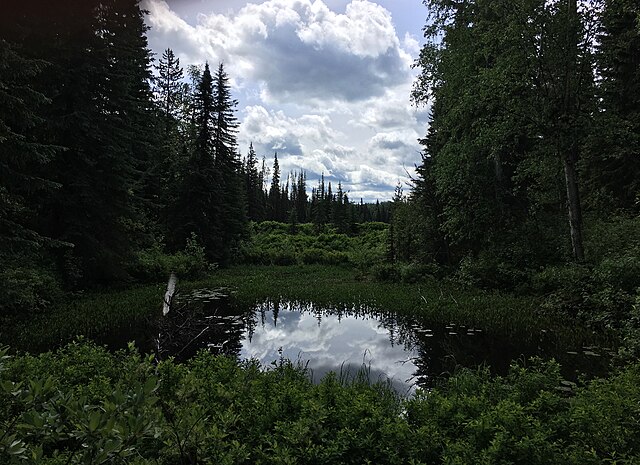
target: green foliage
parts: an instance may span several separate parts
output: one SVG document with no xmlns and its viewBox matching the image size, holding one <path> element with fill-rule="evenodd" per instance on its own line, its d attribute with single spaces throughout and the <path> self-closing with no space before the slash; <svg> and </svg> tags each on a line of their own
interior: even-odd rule
<svg viewBox="0 0 640 465">
<path fill-rule="evenodd" d="M 459 464 L 573 464 L 636 463 L 640 457 L 640 367 L 634 364 L 607 380 L 597 380 L 580 387 L 562 381 L 557 363 L 537 360 L 513 366 L 506 377 L 490 377 L 488 370 L 460 371 L 428 392 L 419 390 L 411 399 L 400 399 L 386 384 L 370 384 L 362 377 L 344 381 L 332 373 L 314 386 L 304 368 L 282 359 L 264 369 L 251 360 L 240 364 L 230 358 L 201 353 L 185 366 L 169 360 L 155 365 L 151 357 L 142 357 L 132 350 L 112 354 L 91 344 L 75 343 L 57 352 L 34 356 L 7 357 L 7 350 L 0 351 L 0 462 L 10 464 L 188 464 L 293 463 L 348 464 L 373 463 L 404 464 L 454 463 Z"/>
<path fill-rule="evenodd" d="M 414 102 L 432 105 L 429 130 L 422 142 L 426 149 L 409 202 L 396 202 L 393 245 L 397 258 L 456 266 L 459 281 L 478 287 L 545 293 L 547 309 L 580 316 L 596 327 L 619 327 L 626 321 L 638 286 L 639 226 L 637 218 L 638 141 L 638 53 L 637 7 L 627 0 L 548 2 L 537 0 L 493 0 L 456 3 L 439 0 L 427 0 L 430 16 L 424 31 L 427 40 L 415 65 L 422 69 L 414 86 Z M 571 258 L 580 265 L 569 266 Z M 584 198 L 584 213 L 579 196 Z"/>
<path fill-rule="evenodd" d="M 0 361 L 0 390 L 5 401 L 1 419 L 3 432 L 0 442 L 0 457 L 5 464 L 42 464 L 67 463 L 72 464 L 132 463 L 149 463 L 154 454 L 148 446 L 157 442 L 160 435 L 158 412 L 153 408 L 158 398 L 153 394 L 157 387 L 157 378 L 153 376 L 149 360 L 142 362 L 139 356 L 133 353 L 114 356 L 97 347 L 82 344 L 69 346 L 55 355 L 45 354 L 37 358 L 27 356 Z M 141 460 L 142 454 L 147 455 L 148 460 Z"/>
<path fill-rule="evenodd" d="M 212 269 L 212 265 L 207 262 L 204 247 L 200 244 L 196 235 L 192 233 L 186 244 L 184 250 L 171 254 L 166 253 L 161 244 L 156 244 L 150 248 L 138 252 L 137 256 L 137 260 L 131 272 L 134 277 L 143 282 L 157 282 L 166 280 L 170 273 L 174 272 L 182 279 L 197 278 L 202 277 L 204 273 Z"/>
<path fill-rule="evenodd" d="M 378 263 L 371 268 L 371 274 L 375 279 L 379 281 L 383 281 L 398 282 L 400 279 L 400 273 L 397 265 L 390 263 Z"/>
<path fill-rule="evenodd" d="M 112 290 L 108 292 L 95 292 L 84 295 L 70 295 L 47 306 L 46 310 L 22 319 L 13 318 L 0 327 L 0 340 L 11 344 L 12 346 L 32 351 L 46 351 L 72 340 L 78 336 L 97 338 L 116 332 L 128 334 L 137 327 L 147 323 L 149 318 L 156 318 L 161 311 L 162 300 L 166 287 L 165 283 L 135 287 L 125 290 Z"/>
<path fill-rule="evenodd" d="M 460 263 L 457 273 L 457 278 L 464 284 L 486 289 L 502 289 L 506 290 L 511 289 L 515 286 L 526 281 L 529 276 L 526 270 L 509 260 L 506 260 L 498 254 L 490 250 L 480 252 L 476 257 L 467 256 Z"/>
<path fill-rule="evenodd" d="M 637 218 L 627 217 L 615 217 L 607 221 L 593 220 L 588 227 L 585 245 L 588 255 L 592 260 L 588 263 L 580 265 L 560 265 L 546 267 L 532 276 L 531 287 L 533 291 L 546 296 L 543 306 L 549 312 L 577 316 L 594 328 L 620 331 L 624 346 L 622 352 L 628 355 L 637 351 L 635 335 L 638 327 L 633 315 L 636 310 L 634 306 L 640 289 L 640 251 L 637 231 L 640 226 Z"/>
<path fill-rule="evenodd" d="M 351 235 L 343 234 L 330 227 L 325 227 L 318 231 L 315 225 L 309 223 L 297 225 L 294 231 L 288 224 L 271 221 L 252 223 L 250 237 L 241 247 L 241 261 L 248 264 L 271 265 L 316 264 L 332 265 L 343 264 L 352 264 L 364 269 L 384 259 L 384 246 L 388 225 L 384 223 L 365 223 L 358 225 L 356 234 Z"/>
<path fill-rule="evenodd" d="M 58 282 L 50 273 L 43 269 L 17 267 L 0 269 L 0 280 L 3 284 L 3 297 L 0 303 L 0 315 L 27 316 L 32 313 L 42 311 L 63 295 Z"/>
</svg>

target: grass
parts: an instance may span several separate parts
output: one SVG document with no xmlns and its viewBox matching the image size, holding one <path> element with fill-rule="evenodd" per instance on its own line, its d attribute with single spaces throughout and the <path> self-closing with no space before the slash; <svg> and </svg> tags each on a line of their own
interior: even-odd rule
<svg viewBox="0 0 640 465">
<path fill-rule="evenodd" d="M 165 290 L 165 284 L 156 284 L 136 287 L 124 290 L 94 292 L 72 297 L 54 305 L 48 311 L 4 325 L 0 331 L 0 341 L 10 345 L 14 348 L 39 352 L 57 347 L 70 341 L 79 335 L 94 338 L 113 331 L 134 328 L 150 318 L 160 315 L 162 300 Z"/>
<path fill-rule="evenodd" d="M 540 303 L 537 298 L 519 297 L 495 291 L 484 291 L 462 287 L 452 283 L 431 279 L 418 283 L 379 282 L 368 279 L 350 267 L 310 265 L 306 266 L 272 267 L 268 266 L 240 266 L 218 272 L 206 280 L 199 282 L 198 286 L 222 286 L 235 289 L 235 298 L 246 303 L 276 297 L 291 300 L 310 301 L 325 305 L 359 304 L 421 318 L 434 323 L 453 323 L 479 327 L 506 335 L 520 336 L 562 326 L 564 322 L 558 322 L 538 311 Z"/>
<path fill-rule="evenodd" d="M 239 304 L 250 304 L 270 298 L 278 298 L 295 301 L 312 302 L 318 305 L 360 305 L 419 318 L 432 323 L 452 323 L 483 328 L 486 332 L 510 338 L 529 339 L 542 331 L 553 330 L 560 340 L 570 341 L 575 345 L 594 341 L 593 334 L 585 329 L 576 328 L 573 322 L 558 321 L 539 312 L 539 302 L 536 298 L 520 297 L 493 291 L 481 291 L 433 279 L 414 284 L 372 281 L 351 267 L 319 265 L 269 266 L 253 266 L 247 265 L 217 271 L 205 279 L 194 281 L 178 282 L 178 292 L 207 287 L 226 287 L 232 289 Z M 156 284 L 115 291 L 83 295 L 55 305 L 47 312 L 5 327 L 0 334 L 0 341 L 18 349 L 40 351 L 56 347 L 80 335 L 92 338 L 111 332 L 129 330 L 160 313 L 165 284 Z"/>
</svg>

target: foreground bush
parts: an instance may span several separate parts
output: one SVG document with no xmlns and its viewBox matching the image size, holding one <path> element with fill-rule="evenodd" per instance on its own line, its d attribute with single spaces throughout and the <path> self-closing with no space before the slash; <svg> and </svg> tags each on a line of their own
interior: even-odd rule
<svg viewBox="0 0 640 465">
<path fill-rule="evenodd" d="M 0 464 L 229 464 L 280 463 L 339 464 L 346 463 L 483 464 L 504 463 L 527 464 L 631 464 L 640 461 L 640 366 L 633 366 L 608 380 L 599 380 L 581 388 L 569 387 L 560 377 L 557 364 L 536 362 L 526 368 L 514 365 L 508 378 L 491 377 L 487 371 L 458 373 L 432 392 L 420 392 L 411 400 L 401 400 L 385 385 L 369 385 L 363 376 L 344 385 L 331 375 L 315 386 L 303 369 L 281 359 L 265 370 L 251 361 L 238 365 L 235 360 L 203 353 L 184 366 L 168 360 L 156 365 L 151 358 L 139 356 L 134 350 L 112 354 L 89 343 L 74 343 L 55 353 L 9 358 L 3 353 L 0 359 Z"/>
</svg>

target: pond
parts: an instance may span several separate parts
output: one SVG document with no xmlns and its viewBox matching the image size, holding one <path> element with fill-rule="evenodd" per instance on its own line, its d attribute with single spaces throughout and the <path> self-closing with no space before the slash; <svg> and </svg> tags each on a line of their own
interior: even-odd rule
<svg viewBox="0 0 640 465">
<path fill-rule="evenodd" d="M 134 339 L 143 351 L 155 351 L 160 358 L 173 357 L 179 360 L 186 360 L 202 349 L 243 359 L 257 359 L 266 367 L 284 358 L 305 366 L 314 381 L 318 381 L 331 370 L 344 380 L 365 374 L 372 381 L 388 382 L 401 394 L 410 394 L 418 386 L 426 387 L 460 367 L 490 366 L 493 372 L 505 374 L 513 359 L 527 359 L 532 356 L 556 359 L 562 363 L 565 377 L 574 381 L 580 374 L 605 375 L 609 357 L 606 350 L 593 347 L 563 347 L 552 331 L 544 331 L 525 339 L 492 334 L 480 328 L 453 325 L 437 325 L 371 307 L 350 305 L 320 306 L 313 303 L 275 299 L 256 302 L 250 305 L 240 305 L 220 290 L 201 289 L 184 295 L 177 295 L 170 312 L 145 328 L 138 328 L 137 334 L 119 334 L 121 341 Z"/>
</svg>

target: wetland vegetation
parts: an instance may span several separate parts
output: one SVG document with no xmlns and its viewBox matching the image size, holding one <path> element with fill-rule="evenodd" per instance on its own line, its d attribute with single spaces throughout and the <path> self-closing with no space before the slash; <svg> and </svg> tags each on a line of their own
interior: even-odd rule
<svg viewBox="0 0 640 465">
<path fill-rule="evenodd" d="M 0 329 L 0 464 L 122 464 L 385 463 L 410 464 L 640 464 L 640 138 L 640 37 L 637 5 L 631 1 L 521 0 L 425 1 L 430 13 L 412 95 L 414 103 L 431 107 L 423 154 L 407 196 L 399 184 L 392 200 L 367 203 L 351 198 L 346 183 L 321 175 L 309 190 L 304 169 L 282 176 L 277 153 L 269 170 L 251 145 L 245 157 L 238 154 L 236 104 L 225 64 L 183 67 L 170 48 L 154 64 L 147 45 L 145 14 L 137 0 L 87 0 L 68 8 L 30 0 L 3 7 L 0 16 Z"/>
</svg>

